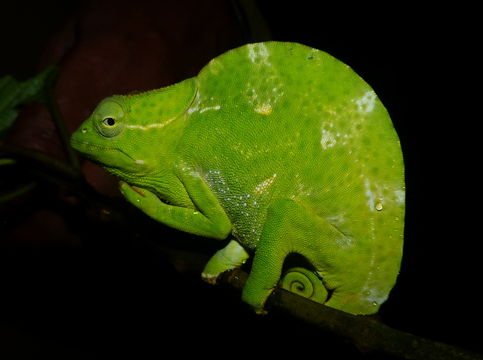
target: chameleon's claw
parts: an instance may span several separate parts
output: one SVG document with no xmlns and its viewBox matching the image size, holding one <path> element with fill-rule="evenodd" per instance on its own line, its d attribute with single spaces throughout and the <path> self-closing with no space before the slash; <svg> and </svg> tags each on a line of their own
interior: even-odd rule
<svg viewBox="0 0 483 360">
<path fill-rule="evenodd" d="M 263 316 L 268 314 L 268 311 L 267 311 L 263 309 L 255 309 L 255 313 L 258 315 L 259 315 Z"/>
<path fill-rule="evenodd" d="M 221 274 L 234 269 L 242 265 L 248 258 L 248 254 L 236 241 L 232 240 L 222 249 L 216 252 L 210 259 L 206 265 L 201 275 L 202 279 L 210 284 L 216 284 L 217 280 Z"/>
<path fill-rule="evenodd" d="M 140 188 L 134 186 L 130 187 L 141 196 L 146 197 L 146 195 L 144 191 Z"/>
<path fill-rule="evenodd" d="M 201 275 L 202 280 L 212 285 L 216 285 L 217 279 L 218 279 L 218 275 L 216 275 L 205 273 L 203 272 Z"/>
</svg>

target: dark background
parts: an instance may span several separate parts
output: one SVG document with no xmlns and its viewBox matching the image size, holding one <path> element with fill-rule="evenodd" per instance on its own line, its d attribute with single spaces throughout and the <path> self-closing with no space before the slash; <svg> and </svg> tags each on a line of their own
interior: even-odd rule
<svg viewBox="0 0 483 360">
<path fill-rule="evenodd" d="M 449 3 L 425 8 L 417 3 L 404 2 L 383 6 L 343 3 L 336 6 L 314 1 L 281 2 L 259 1 L 260 10 L 268 25 L 274 40 L 296 41 L 328 52 L 349 65 L 372 86 L 390 113 L 402 144 L 406 167 L 407 207 L 404 258 L 398 282 L 380 315 L 385 323 L 398 329 L 481 352 L 481 285 L 479 217 L 479 130 L 477 126 L 481 116 L 473 111 L 476 95 L 482 92 L 474 84 L 479 71 L 473 53 L 478 44 L 475 39 L 473 9 Z M 229 348 L 235 354 L 250 356 L 261 352 L 274 355 L 285 354 L 286 349 L 298 350 L 301 357 L 308 349 L 318 352 L 321 357 L 330 353 L 358 359 L 356 350 L 335 337 L 276 313 L 263 317 L 254 316 L 234 292 L 201 283 L 197 274 L 177 272 L 162 253 L 154 250 L 150 242 L 134 240 L 132 236 L 151 237 L 156 244 L 164 239 L 197 242 L 192 238 L 151 223 L 135 234 L 101 225 L 94 227 L 92 220 L 78 219 L 79 213 L 72 211 L 64 216 L 84 231 L 73 240 L 23 244 L 10 243 L 0 246 L 0 296 L 4 303 L 0 311 L 0 356 L 5 353 L 6 358 L 37 358 L 47 355 L 62 358 L 107 358 L 131 353 L 150 352 L 158 356 L 174 351 L 182 355 L 194 350 L 201 356 Z M 19 2 L 2 5 L 0 73 L 25 78 L 37 73 L 39 60 L 50 38 L 80 6 L 83 2 L 45 2 Z M 195 245 L 207 254 L 218 245 L 208 241 L 206 245 Z M 45 202 L 45 193 L 36 195 L 32 201 Z M 57 199 L 49 207 L 62 206 Z"/>
</svg>

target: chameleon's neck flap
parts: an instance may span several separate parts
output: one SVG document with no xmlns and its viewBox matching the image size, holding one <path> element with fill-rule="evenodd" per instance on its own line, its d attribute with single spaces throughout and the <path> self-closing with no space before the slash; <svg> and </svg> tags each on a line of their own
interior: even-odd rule
<svg viewBox="0 0 483 360">
<path fill-rule="evenodd" d="M 184 113 L 192 103 L 196 93 L 196 82 L 195 78 L 190 78 L 183 81 L 167 87 L 137 94 L 125 95 L 129 100 L 129 108 L 130 116 L 133 122 L 131 126 L 150 127 L 162 127 L 178 117 Z"/>
</svg>

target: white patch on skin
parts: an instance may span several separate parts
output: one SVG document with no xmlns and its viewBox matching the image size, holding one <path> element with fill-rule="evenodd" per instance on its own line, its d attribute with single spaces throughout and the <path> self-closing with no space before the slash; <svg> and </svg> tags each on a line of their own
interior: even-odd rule
<svg viewBox="0 0 483 360">
<path fill-rule="evenodd" d="M 326 217 L 326 220 L 330 223 L 337 227 L 345 223 L 346 219 L 345 220 L 344 214 L 337 214 L 339 215 L 330 216 Z"/>
<path fill-rule="evenodd" d="M 338 237 L 337 236 L 336 241 L 339 247 L 343 248 L 347 248 L 350 247 L 353 241 L 353 238 L 341 231 L 340 226 L 341 228 L 346 221 L 345 214 L 339 214 L 337 215 L 325 217 L 326 220 L 340 232 L 344 235 L 342 236 Z"/>
<path fill-rule="evenodd" d="M 381 304 L 386 301 L 387 297 L 388 297 L 386 293 L 381 293 L 378 291 L 374 289 L 369 288 L 365 288 L 361 291 L 363 295 L 362 300 L 369 302 L 374 306 L 380 305 Z"/>
<path fill-rule="evenodd" d="M 224 65 L 216 58 L 215 58 L 211 60 L 208 65 L 211 73 L 215 75 L 216 75 L 223 69 Z"/>
<path fill-rule="evenodd" d="M 198 91 L 193 102 L 186 112 L 190 115 L 196 112 L 201 113 L 203 113 L 207 111 L 216 111 L 222 108 L 219 104 L 213 104 L 214 100 L 215 100 L 214 97 L 206 98 L 207 97 L 202 98 L 202 96 Z M 203 107 L 200 106 L 205 106 Z"/>
<path fill-rule="evenodd" d="M 370 210 L 373 211 L 375 210 L 375 197 L 373 192 L 372 192 L 370 184 L 367 178 L 364 184 L 365 190 L 365 194 L 367 198 L 367 203 Z"/>
<path fill-rule="evenodd" d="M 137 159 L 139 160 L 135 160 L 136 165 L 137 164 L 142 164 L 140 165 L 145 164 L 144 160 L 139 159 Z"/>
<path fill-rule="evenodd" d="M 146 131 L 155 128 L 162 128 L 172 122 L 176 118 L 172 118 L 162 123 L 158 123 L 143 125 L 126 125 L 125 128 L 129 129 L 133 129 Z"/>
<path fill-rule="evenodd" d="M 271 115 L 277 104 L 284 94 L 283 84 L 278 74 L 278 69 L 270 61 L 270 51 L 263 42 L 256 44 L 251 44 L 247 45 L 247 56 L 254 71 L 248 74 L 246 83 L 245 94 L 247 100 L 257 114 L 266 115 Z"/>
<path fill-rule="evenodd" d="M 198 111 L 199 110 L 200 102 L 201 102 L 200 98 L 200 94 L 201 93 L 197 92 L 194 100 L 192 105 L 187 111 L 188 114 L 191 114 Z"/>
<path fill-rule="evenodd" d="M 277 174 L 273 174 L 272 176 L 266 179 L 256 186 L 254 192 L 259 195 L 264 193 L 274 182 L 277 176 Z"/>
<path fill-rule="evenodd" d="M 360 98 L 356 100 L 357 107 L 359 112 L 367 113 L 373 111 L 376 101 L 376 94 L 372 91 L 368 91 Z"/>
<path fill-rule="evenodd" d="M 257 64 L 263 63 L 269 66 L 273 65 L 268 61 L 269 54 L 268 50 L 265 45 L 266 44 L 260 43 L 256 44 L 248 44 L 247 46 L 248 52 L 248 56 L 249 58 L 252 63 Z"/>
<path fill-rule="evenodd" d="M 219 105 L 215 105 L 217 106 L 206 107 L 204 108 L 199 110 L 199 113 L 202 113 L 208 111 L 215 111 L 220 109 L 222 107 Z"/>
<path fill-rule="evenodd" d="M 395 190 L 394 193 L 396 200 L 399 203 L 404 203 L 405 199 L 405 191 L 403 190 Z"/>
<path fill-rule="evenodd" d="M 322 134 L 320 143 L 323 149 L 325 150 L 334 146 L 337 142 L 335 135 L 330 131 L 325 129 L 322 129 L 321 132 Z"/>
<path fill-rule="evenodd" d="M 336 238 L 336 242 L 339 247 L 342 248 L 348 248 L 350 247 L 352 243 L 352 239 L 346 236 L 340 236 Z"/>
<path fill-rule="evenodd" d="M 269 115 L 271 114 L 273 110 L 271 105 L 266 103 L 261 103 L 263 104 L 259 104 L 254 108 L 255 112 L 256 112 L 263 115 Z"/>
</svg>

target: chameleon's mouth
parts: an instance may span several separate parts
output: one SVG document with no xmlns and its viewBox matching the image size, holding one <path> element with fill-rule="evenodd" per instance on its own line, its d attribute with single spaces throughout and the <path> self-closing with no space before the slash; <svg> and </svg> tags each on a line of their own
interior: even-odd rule
<svg viewBox="0 0 483 360">
<path fill-rule="evenodd" d="M 76 140 L 72 137 L 70 142 L 73 148 L 78 151 L 82 152 L 87 149 L 92 150 L 102 150 L 113 151 L 117 151 L 118 149 L 110 147 L 94 144 L 83 141 Z"/>
<path fill-rule="evenodd" d="M 135 162 L 134 158 L 124 151 L 118 148 L 110 147 L 102 145 L 94 144 L 83 141 L 76 140 L 72 136 L 70 142 L 72 147 L 76 150 L 80 152 L 85 156 L 91 159 L 102 162 L 102 158 L 109 157 L 108 153 L 121 153 L 132 161 Z"/>
</svg>

